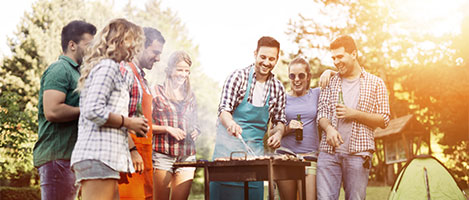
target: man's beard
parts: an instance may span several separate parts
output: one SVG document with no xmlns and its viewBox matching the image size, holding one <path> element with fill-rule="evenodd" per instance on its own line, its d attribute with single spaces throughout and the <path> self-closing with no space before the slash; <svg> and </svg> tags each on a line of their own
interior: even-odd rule
<svg viewBox="0 0 469 200">
<path fill-rule="evenodd" d="M 82 58 L 77 59 L 77 63 L 80 67 L 82 65 L 83 61 L 83 57 L 80 57 Z"/>
</svg>

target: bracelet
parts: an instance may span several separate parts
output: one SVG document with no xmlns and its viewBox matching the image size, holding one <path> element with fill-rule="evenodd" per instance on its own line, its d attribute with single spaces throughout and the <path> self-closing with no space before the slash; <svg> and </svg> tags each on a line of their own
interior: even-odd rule
<svg viewBox="0 0 469 200">
<path fill-rule="evenodd" d="M 124 124 L 124 117 L 125 116 L 121 115 L 121 120 L 122 118 L 121 123 L 119 127 L 120 128 L 122 128 Z"/>
<path fill-rule="evenodd" d="M 137 148 L 138 147 L 134 146 L 128 150 L 130 151 L 130 152 L 134 150 L 137 150 Z"/>
</svg>

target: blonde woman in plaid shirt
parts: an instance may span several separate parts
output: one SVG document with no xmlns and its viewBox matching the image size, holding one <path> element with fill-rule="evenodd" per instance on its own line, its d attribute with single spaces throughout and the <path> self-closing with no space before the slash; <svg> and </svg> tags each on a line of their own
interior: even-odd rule
<svg viewBox="0 0 469 200">
<path fill-rule="evenodd" d="M 341 184 L 343 180 L 346 199 L 365 199 L 372 154 L 374 150 L 374 142 L 373 129 L 377 127 L 386 127 L 389 122 L 390 113 L 386 86 L 380 78 L 365 71 L 359 64 L 357 50 L 354 40 L 349 36 L 341 36 L 332 42 L 330 46 L 334 63 L 338 70 L 338 74 L 334 75 L 329 82 L 329 86 L 322 90 L 320 95 L 317 120 L 323 131 L 317 167 L 317 185 L 318 199 L 338 199 Z"/>
<path fill-rule="evenodd" d="M 144 134 L 148 130 L 147 121 L 143 118 L 128 118 L 129 93 L 129 81 L 123 78 L 119 69 L 119 62 L 124 61 L 129 62 L 143 48 L 143 32 L 140 27 L 124 19 L 115 19 L 110 22 L 95 38 L 85 55 L 85 59 L 78 85 L 80 93 L 80 108 L 81 114 L 79 118 L 78 138 L 71 157 L 71 164 L 76 176 L 76 183 L 82 187 L 82 199 L 118 199 L 118 186 L 119 172 L 134 172 L 128 147 L 128 140 L 127 129 Z"/>
</svg>

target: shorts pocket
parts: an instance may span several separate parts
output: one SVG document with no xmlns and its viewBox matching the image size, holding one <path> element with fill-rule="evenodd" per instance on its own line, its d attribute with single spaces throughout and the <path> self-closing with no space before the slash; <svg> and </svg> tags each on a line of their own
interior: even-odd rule
<svg viewBox="0 0 469 200">
<path fill-rule="evenodd" d="M 72 166 L 73 170 L 73 171 L 78 172 L 82 172 L 87 170 L 91 168 L 93 163 L 88 160 L 83 160 L 85 161 L 81 161 L 77 163 L 76 163 Z"/>
</svg>

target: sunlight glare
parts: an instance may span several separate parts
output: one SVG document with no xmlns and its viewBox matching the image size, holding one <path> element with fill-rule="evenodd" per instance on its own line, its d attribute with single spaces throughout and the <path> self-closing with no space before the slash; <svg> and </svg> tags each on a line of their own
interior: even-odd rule
<svg viewBox="0 0 469 200">
<path fill-rule="evenodd" d="M 402 25 L 406 27 L 404 29 L 420 32 L 418 33 L 430 34 L 438 37 L 447 34 L 456 34 L 460 33 L 460 26 L 463 16 L 463 12 L 462 5 L 466 2 L 463 0 L 402 0 L 398 1 L 395 1 L 397 15 L 405 21 Z"/>
</svg>

